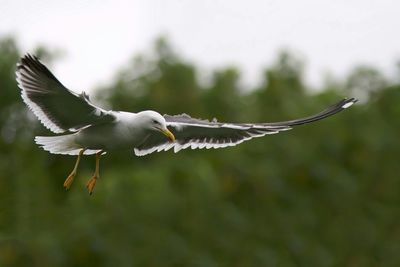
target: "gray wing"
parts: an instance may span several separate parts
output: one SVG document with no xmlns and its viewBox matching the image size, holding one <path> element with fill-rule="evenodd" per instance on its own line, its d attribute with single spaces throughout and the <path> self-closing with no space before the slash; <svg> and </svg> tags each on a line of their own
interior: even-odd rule
<svg viewBox="0 0 400 267">
<path fill-rule="evenodd" d="M 60 83 L 57 79 L 36 57 L 26 54 L 17 65 L 16 73 L 18 85 L 21 90 L 21 95 L 24 101 L 45 127 L 56 133 L 62 133 L 68 131 L 76 131 L 84 127 L 101 123 L 114 121 L 115 117 L 111 111 L 107 111 L 93 105 L 90 101 L 88 95 L 83 92 L 78 94 L 69 90 Z"/>
<path fill-rule="evenodd" d="M 320 120 L 335 114 L 349 107 L 358 100 L 353 98 L 349 99 L 345 99 L 317 114 L 307 117 L 295 120 L 271 123 L 222 123 L 215 121 L 195 119 L 185 114 L 173 116 L 168 115 L 164 115 L 169 129 L 175 136 L 176 140 L 170 143 L 162 134 L 155 134 L 150 136 L 139 146 L 134 149 L 136 155 L 141 156 L 155 152 L 166 151 L 172 148 L 177 152 L 182 149 L 191 148 L 191 149 L 214 148 L 220 148 L 237 145 L 243 142 L 251 139 L 255 137 L 261 137 L 269 134 L 273 134 L 292 129 L 291 127 Z"/>
</svg>

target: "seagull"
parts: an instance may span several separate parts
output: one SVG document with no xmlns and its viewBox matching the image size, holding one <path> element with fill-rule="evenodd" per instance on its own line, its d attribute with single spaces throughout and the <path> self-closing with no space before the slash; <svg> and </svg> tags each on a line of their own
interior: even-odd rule
<svg viewBox="0 0 400 267">
<path fill-rule="evenodd" d="M 91 196 L 99 176 L 100 157 L 107 152 L 132 148 L 136 156 L 143 156 L 155 152 L 166 151 L 173 148 L 175 153 L 183 149 L 198 149 L 223 148 L 237 145 L 250 139 L 289 130 L 294 126 L 314 122 L 331 116 L 353 105 L 358 100 L 354 98 L 344 99 L 337 103 L 314 115 L 304 118 L 280 122 L 266 123 L 227 123 L 193 118 L 186 114 L 174 115 L 164 115 L 152 110 L 141 111 L 136 113 L 121 111 L 106 110 L 93 104 L 90 100 L 89 95 L 84 92 L 79 94 L 66 88 L 36 56 L 25 54 L 17 64 L 16 73 L 16 79 L 23 101 L 44 126 L 59 136 L 35 136 L 35 142 L 45 150 L 53 154 L 75 155 L 77 158 L 72 171 L 66 179 L 63 185 L 66 190 L 70 189 L 76 175 L 80 160 L 83 155 L 95 155 L 96 164 L 94 173 L 86 186 Z"/>
</svg>

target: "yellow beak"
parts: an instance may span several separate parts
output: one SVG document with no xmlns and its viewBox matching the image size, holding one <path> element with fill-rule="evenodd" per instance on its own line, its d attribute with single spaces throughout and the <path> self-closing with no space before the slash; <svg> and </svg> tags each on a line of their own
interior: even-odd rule
<svg viewBox="0 0 400 267">
<path fill-rule="evenodd" d="M 169 131 L 166 127 L 165 129 L 160 129 L 160 130 L 171 142 L 175 141 L 175 136 L 171 133 L 173 132 Z"/>
</svg>

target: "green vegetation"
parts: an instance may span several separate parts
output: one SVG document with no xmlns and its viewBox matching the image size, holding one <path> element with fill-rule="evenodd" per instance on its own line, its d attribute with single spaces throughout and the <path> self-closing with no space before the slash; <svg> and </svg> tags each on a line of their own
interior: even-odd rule
<svg viewBox="0 0 400 267">
<path fill-rule="evenodd" d="M 218 69 L 206 86 L 199 83 L 195 65 L 180 57 L 163 39 L 156 42 L 152 53 L 135 57 L 128 66 L 119 71 L 111 84 L 96 91 L 95 102 L 118 109 L 133 111 L 151 109 L 170 114 L 187 112 L 195 117 L 233 121 L 277 121 L 312 114 L 346 96 L 360 97 L 363 101 L 345 112 L 315 124 L 297 127 L 292 131 L 250 141 L 236 147 L 219 150 L 186 150 L 176 154 L 171 151 L 137 158 L 132 154 L 107 154 L 102 161 L 101 177 L 92 197 L 88 195 L 85 186 L 94 169 L 94 157 L 84 157 L 76 180 L 69 192 L 63 190 L 62 183 L 74 165 L 75 157 L 51 155 L 37 147 L 32 140 L 35 135 L 49 135 L 22 103 L 14 78 L 15 65 L 22 53 L 12 38 L 2 38 L 0 45 L 0 266 L 273 266 L 400 266 L 400 181 L 399 174 L 400 93 L 399 76 L 388 80 L 376 69 L 365 67 L 355 68 L 345 81 L 329 80 L 321 91 L 314 93 L 303 83 L 302 64 L 290 53 L 281 53 L 274 64 L 265 70 L 264 80 L 253 90 L 244 90 L 239 83 L 240 71 L 235 68 Z M 51 55 L 42 47 L 39 51 L 49 59 Z"/>
</svg>

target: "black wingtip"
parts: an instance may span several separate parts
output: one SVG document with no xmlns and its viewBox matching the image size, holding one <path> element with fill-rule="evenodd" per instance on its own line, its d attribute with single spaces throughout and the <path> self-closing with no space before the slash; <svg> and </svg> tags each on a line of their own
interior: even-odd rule
<svg viewBox="0 0 400 267">
<path fill-rule="evenodd" d="M 17 64 L 17 69 L 22 69 L 28 67 L 39 66 L 43 65 L 42 64 L 37 57 L 29 53 L 26 53 L 25 55 L 21 57 L 19 62 Z"/>
<path fill-rule="evenodd" d="M 21 70 L 23 70 L 27 71 L 31 73 L 37 73 L 35 74 L 41 73 L 41 74 L 46 76 L 51 79 L 56 81 L 61 84 L 58 80 L 44 64 L 40 61 L 38 57 L 29 53 L 26 53 L 20 60 L 17 64 L 17 72 Z"/>
<path fill-rule="evenodd" d="M 346 98 L 342 100 L 343 103 L 341 104 L 341 108 L 344 109 L 351 107 L 351 106 L 357 102 L 358 102 L 358 99 L 354 98 L 350 98 L 348 99 Z"/>
<path fill-rule="evenodd" d="M 269 123 L 268 123 L 264 125 L 275 126 L 290 126 L 288 127 L 300 125 L 313 122 L 316 121 L 329 117 L 352 106 L 352 105 L 358 101 L 358 99 L 354 98 L 345 98 L 343 99 L 337 103 L 327 108 L 321 112 L 314 115 L 299 119 L 281 122 Z"/>
</svg>

